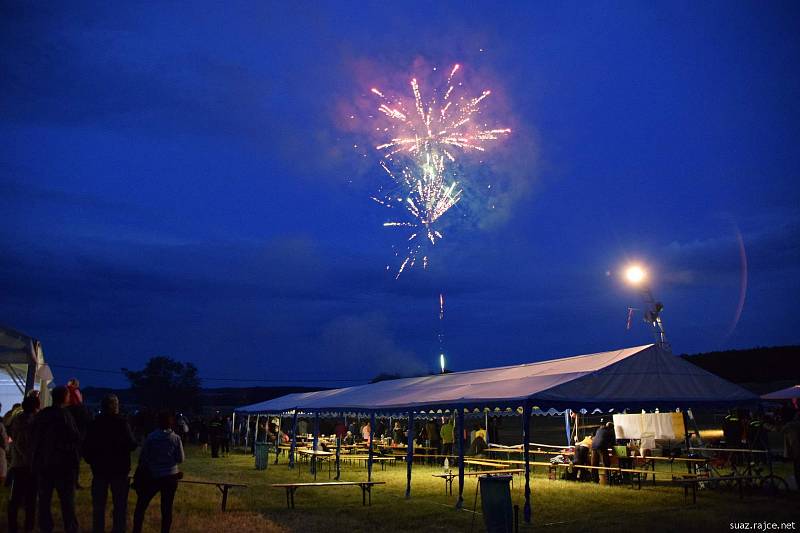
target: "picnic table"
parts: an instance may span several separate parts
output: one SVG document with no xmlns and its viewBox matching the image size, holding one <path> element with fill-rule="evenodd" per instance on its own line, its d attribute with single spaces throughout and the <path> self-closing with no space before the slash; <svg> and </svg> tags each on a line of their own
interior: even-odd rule
<svg viewBox="0 0 800 533">
<path fill-rule="evenodd" d="M 362 505 L 367 505 L 367 495 L 369 495 L 369 505 L 371 505 L 371 488 L 376 485 L 385 484 L 385 482 L 379 481 L 358 481 L 354 482 L 346 481 L 335 481 L 331 482 L 297 483 L 272 484 L 271 486 L 275 488 L 283 488 L 286 490 L 287 504 L 287 508 L 295 509 L 294 496 L 297 489 L 303 487 L 315 487 L 319 488 L 349 486 L 359 486 L 362 491 Z"/>
<path fill-rule="evenodd" d="M 398 457 L 392 456 L 387 456 L 373 455 L 372 459 L 373 463 L 379 463 L 381 466 L 381 470 L 385 470 L 385 464 L 388 462 L 396 463 Z M 340 456 L 340 461 L 365 461 L 367 464 L 369 460 L 369 455 L 346 455 L 344 456 Z"/>
<path fill-rule="evenodd" d="M 506 474 L 512 474 L 512 486 L 513 484 L 513 474 L 517 474 L 524 473 L 524 469 L 499 469 L 501 470 L 464 472 L 464 477 L 475 476 L 490 476 Z M 452 489 L 453 479 L 459 476 L 458 472 L 449 471 L 439 474 L 432 474 L 432 476 L 444 479 L 445 483 L 445 490 L 446 494 L 452 495 Z"/>
<path fill-rule="evenodd" d="M 295 450 L 301 457 L 304 456 L 308 458 L 311 464 L 311 470 L 316 481 L 317 471 L 317 460 L 325 460 L 335 455 L 333 452 L 328 452 L 320 450 L 303 449 Z M 329 479 L 331 475 L 331 466 L 329 461 L 328 463 L 329 469 L 328 467 Z M 300 474 L 302 469 L 298 468 L 298 477 Z"/>
</svg>

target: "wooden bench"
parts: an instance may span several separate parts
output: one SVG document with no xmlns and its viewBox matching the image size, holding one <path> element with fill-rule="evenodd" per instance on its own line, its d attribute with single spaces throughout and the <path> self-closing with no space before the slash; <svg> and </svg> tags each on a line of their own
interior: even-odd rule
<svg viewBox="0 0 800 533">
<path fill-rule="evenodd" d="M 465 459 L 464 462 L 467 465 L 482 466 L 498 468 L 507 468 L 508 465 L 502 462 L 498 461 L 487 460 L 475 459 Z"/>
<path fill-rule="evenodd" d="M 524 469 L 500 469 L 502 470 L 483 471 L 464 472 L 464 476 L 478 476 L 485 475 L 490 476 L 504 474 L 517 474 L 524 473 Z M 451 495 L 452 495 L 452 489 L 453 479 L 459 476 L 459 472 L 447 472 L 440 474 L 432 474 L 432 476 L 444 479 L 445 483 L 445 493 Z"/>
<path fill-rule="evenodd" d="M 352 486 L 359 486 L 362 491 L 362 505 L 367 505 L 367 495 L 369 495 L 369 505 L 371 505 L 371 489 L 373 485 L 385 484 L 385 482 L 379 481 L 361 481 L 357 482 L 341 481 L 336 481 L 332 482 L 297 483 L 277 484 L 270 485 L 275 488 L 283 488 L 286 490 L 287 504 L 287 508 L 294 509 L 295 505 L 294 500 L 294 494 L 299 487 L 329 487 Z"/>
<path fill-rule="evenodd" d="M 733 482 L 737 484 L 740 499 L 744 498 L 744 490 L 743 481 L 752 481 L 753 477 L 743 476 L 732 476 L 710 477 L 705 475 L 691 474 L 684 474 L 680 476 L 673 476 L 672 482 L 681 485 L 684 489 L 684 503 L 688 498 L 688 493 L 691 488 L 692 494 L 692 503 L 695 504 L 697 499 L 697 488 L 700 483 L 704 483 Z"/>
<path fill-rule="evenodd" d="M 207 485 L 215 485 L 220 491 L 222 495 L 221 511 L 226 511 L 228 491 L 230 487 L 239 487 L 246 488 L 248 485 L 237 483 L 225 482 L 198 480 L 180 479 L 179 483 Z"/>
</svg>

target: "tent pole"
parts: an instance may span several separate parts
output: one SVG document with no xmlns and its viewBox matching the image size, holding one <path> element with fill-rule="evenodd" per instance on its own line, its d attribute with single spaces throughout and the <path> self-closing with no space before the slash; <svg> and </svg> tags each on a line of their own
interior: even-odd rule
<svg viewBox="0 0 800 533">
<path fill-rule="evenodd" d="M 461 509 L 463 506 L 464 471 L 464 408 L 458 408 L 456 430 L 457 432 L 456 437 L 458 445 L 459 461 L 458 467 L 459 469 L 459 493 L 458 500 L 456 504 L 456 509 Z"/>
<path fill-rule="evenodd" d="M 319 411 L 315 411 L 313 431 L 312 452 L 317 452 L 319 433 Z M 310 472 L 314 475 L 316 480 L 316 456 L 312 454 L 311 459 L 311 465 Z"/>
<path fill-rule="evenodd" d="M 489 411 L 485 412 L 485 423 L 484 427 L 486 435 L 486 444 L 488 448 L 488 446 L 490 441 L 489 434 L 490 436 L 489 427 L 489 421 L 488 412 Z"/>
<path fill-rule="evenodd" d="M 25 398 L 30 391 L 34 389 L 36 372 L 38 364 L 37 351 L 33 342 L 30 342 L 28 347 L 30 359 L 28 363 L 25 385 L 24 396 Z"/>
<path fill-rule="evenodd" d="M 373 410 L 370 414 L 370 427 L 368 447 L 368 481 L 371 481 L 373 462 L 373 448 L 375 425 L 375 413 Z"/>
<path fill-rule="evenodd" d="M 253 442 L 254 444 L 258 442 L 259 423 L 260 421 L 260 414 L 256 416 L 255 427 L 255 432 Z M 253 455 L 255 455 L 255 444 L 253 447 Z"/>
<path fill-rule="evenodd" d="M 530 453 L 530 424 L 531 408 L 529 400 L 524 401 L 523 414 L 523 444 L 525 467 L 525 488 L 524 521 L 531 524 L 530 481 L 530 466 L 529 461 Z"/>
<path fill-rule="evenodd" d="M 342 436 L 337 433 L 336 436 L 336 473 L 335 480 L 339 481 L 340 477 L 340 456 L 342 440 Z M 345 427 L 347 426 L 346 422 L 346 418 L 343 412 L 340 412 L 340 417 L 343 418 L 343 422 Z"/>
<path fill-rule="evenodd" d="M 691 441 L 689 433 L 688 419 L 686 410 L 682 410 L 682 414 L 683 418 L 685 434 L 685 443 L 687 456 L 689 456 L 691 452 Z M 692 467 L 690 461 L 686 461 L 687 469 L 688 473 L 692 473 Z"/>
<path fill-rule="evenodd" d="M 290 446 L 289 457 L 289 462 L 288 464 L 289 468 L 294 468 L 295 458 L 296 441 L 297 429 L 297 421 L 298 413 L 296 408 L 293 415 L 293 421 L 292 438 Z"/>
<path fill-rule="evenodd" d="M 249 414 L 247 415 L 246 424 L 246 428 L 244 440 L 244 445 L 245 453 L 247 450 L 249 441 L 250 425 L 250 419 L 251 415 Z"/>
<path fill-rule="evenodd" d="M 411 485 L 412 471 L 414 447 L 414 413 L 409 410 L 408 417 L 407 440 L 407 446 L 408 446 L 406 459 L 407 463 L 407 476 L 406 499 L 409 499 L 411 495 Z"/>
<path fill-rule="evenodd" d="M 232 440 L 231 444 L 234 448 L 237 444 L 237 438 L 235 422 L 236 418 L 236 414 L 234 411 L 232 414 L 231 426 L 232 430 L 231 439 Z"/>
<path fill-rule="evenodd" d="M 572 444 L 571 439 L 571 432 L 570 419 L 571 411 L 570 409 L 566 409 L 564 414 L 565 426 L 567 446 L 569 447 Z"/>
<path fill-rule="evenodd" d="M 274 464 L 278 465 L 278 456 L 280 452 L 280 447 L 279 449 L 281 438 L 280 440 L 281 428 L 281 417 L 280 412 L 277 416 L 278 423 L 276 428 L 275 445 L 275 457 Z"/>
</svg>

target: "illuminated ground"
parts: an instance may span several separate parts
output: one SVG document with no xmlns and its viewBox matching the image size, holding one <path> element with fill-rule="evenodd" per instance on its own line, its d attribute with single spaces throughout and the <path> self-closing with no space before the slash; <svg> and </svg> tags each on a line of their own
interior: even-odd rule
<svg viewBox="0 0 800 533">
<path fill-rule="evenodd" d="M 215 487 L 181 485 L 176 498 L 173 532 L 234 531 L 238 532 L 263 531 L 343 532 L 368 531 L 471 531 L 474 513 L 454 511 L 455 497 L 444 494 L 443 481 L 429 475 L 441 469 L 414 465 L 412 500 L 404 499 L 406 470 L 402 465 L 374 471 L 374 479 L 388 484 L 374 488 L 372 507 L 362 507 L 360 490 L 354 486 L 320 490 L 302 488 L 296 493 L 296 510 L 286 510 L 285 491 L 270 488 L 269 483 L 308 481 L 312 479 L 305 465 L 299 473 L 288 469 L 283 458 L 278 466 L 270 465 L 267 471 L 254 471 L 252 457 L 239 453 L 227 458 L 214 460 L 190 446 L 184 470 L 187 477 L 241 482 L 250 485 L 246 490 L 232 489 L 229 501 L 229 511 L 223 514 L 219 511 L 220 497 Z M 640 491 L 624 487 L 602 487 L 590 484 L 546 480 L 543 471 L 538 471 L 532 483 L 534 512 L 533 529 L 552 531 L 614 531 L 727 531 L 732 521 L 794 521 L 800 528 L 800 498 L 792 496 L 771 500 L 754 494 L 740 501 L 736 493 L 701 492 L 696 506 L 684 504 L 682 489 L 675 487 L 647 486 Z M 91 529 L 91 509 L 89 489 L 78 491 L 79 520 L 84 531 Z M 468 478 L 464 492 L 465 507 L 472 509 L 475 504 L 476 480 Z M 155 499 L 148 512 L 146 530 L 158 531 L 158 505 Z M 364 469 L 350 466 L 343 471 L 343 480 L 361 480 L 367 478 Z M 521 506 L 523 500 L 522 483 L 516 480 L 512 497 Z M 90 471 L 82 464 L 82 485 L 90 486 Z M 474 531 L 483 531 L 482 515 L 475 515 Z M 60 514 L 54 501 L 55 523 L 60 524 Z M 0 493 L 5 504 L 9 489 L 1 488 Z M 328 480 L 326 471 L 319 476 L 319 480 Z M 135 500 L 133 492 L 130 498 L 131 513 Z M 4 516 L 0 530 L 6 527 Z"/>
</svg>

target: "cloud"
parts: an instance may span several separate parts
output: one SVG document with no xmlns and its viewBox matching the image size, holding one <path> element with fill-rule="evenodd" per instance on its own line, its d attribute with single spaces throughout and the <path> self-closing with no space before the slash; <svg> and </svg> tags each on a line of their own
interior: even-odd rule
<svg viewBox="0 0 800 533">
<path fill-rule="evenodd" d="M 389 320 L 381 314 L 372 313 L 363 315 L 340 316 L 327 324 L 322 332 L 322 344 L 324 353 L 330 354 L 329 364 L 348 375 L 361 375 L 368 374 L 377 375 L 381 373 L 405 375 L 413 375 L 427 372 L 428 368 L 414 353 L 397 345 L 392 333 Z"/>
</svg>

